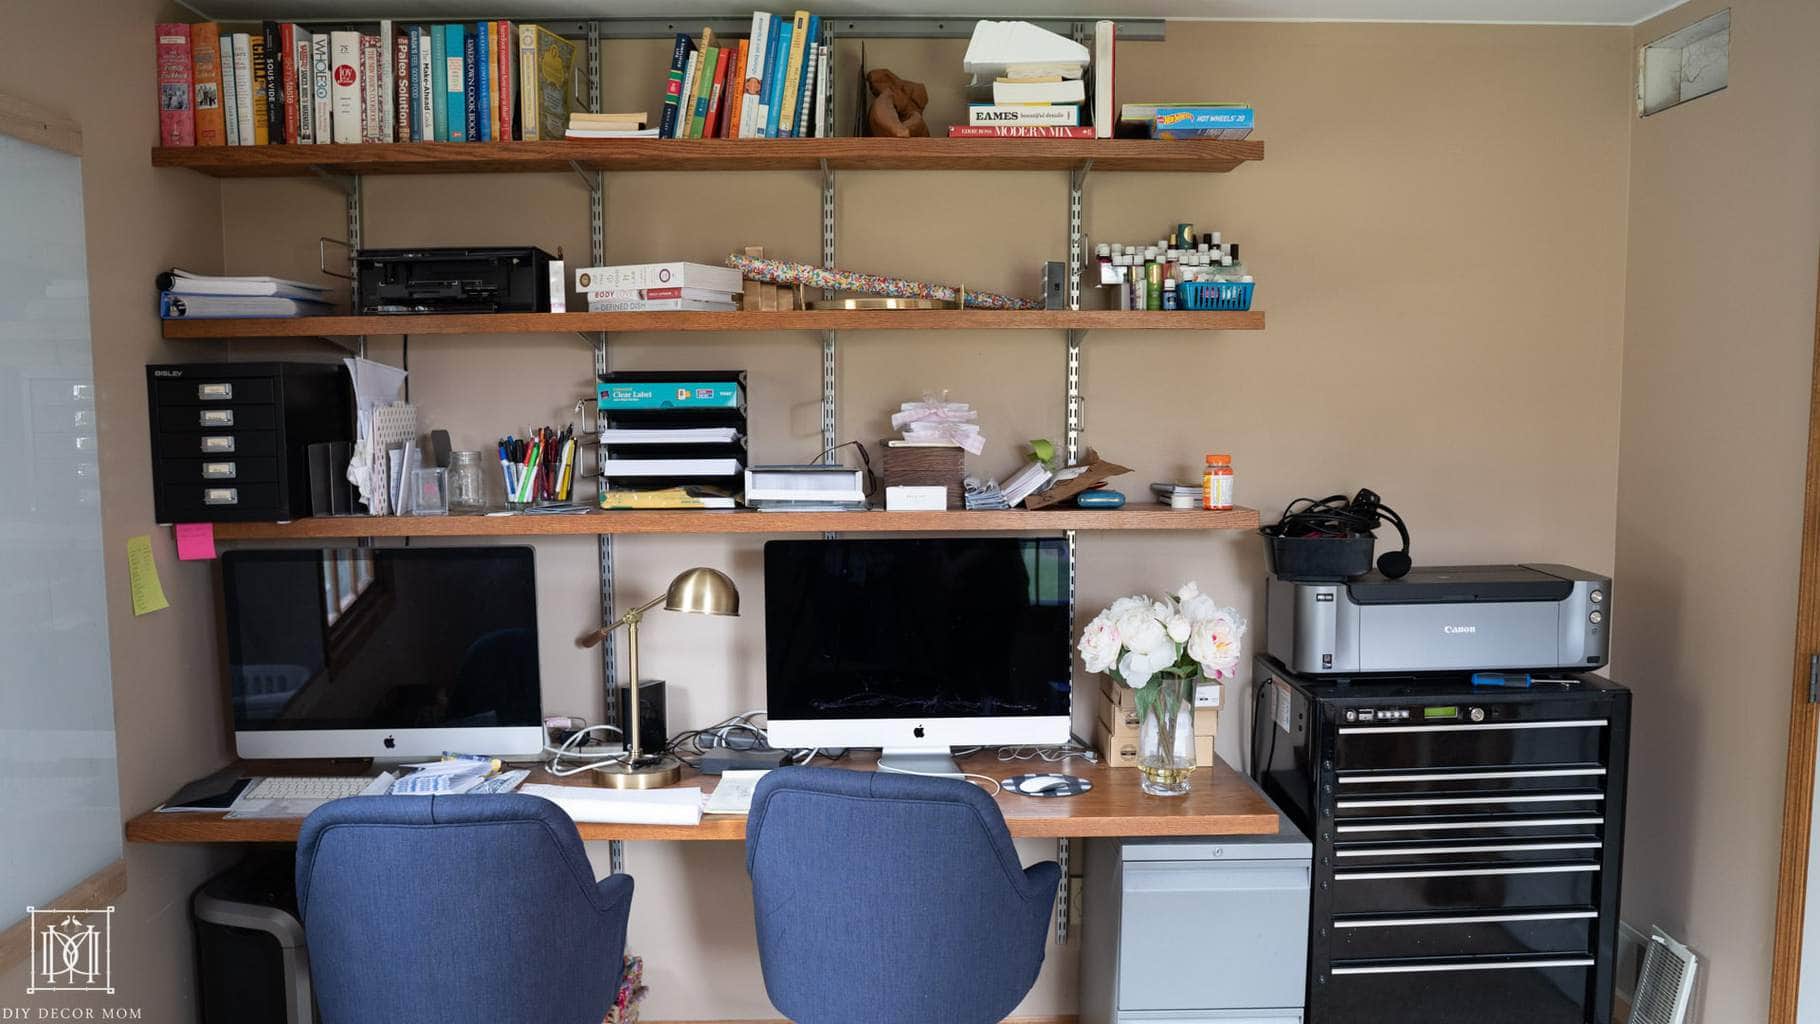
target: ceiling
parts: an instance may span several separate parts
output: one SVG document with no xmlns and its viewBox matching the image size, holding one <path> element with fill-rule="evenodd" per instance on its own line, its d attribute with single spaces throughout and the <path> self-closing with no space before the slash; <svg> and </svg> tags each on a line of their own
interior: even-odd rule
<svg viewBox="0 0 1820 1024">
<path fill-rule="evenodd" d="M 1081 18 L 1097 16 L 1132 18 L 1346 21 L 1393 21 L 1604 25 L 1632 25 L 1680 4 L 1681 0 L 1147 0 L 991 0 L 991 16 L 999 18 Z M 255 20 L 277 14 L 296 20 L 437 20 L 497 17 L 501 14 L 540 18 L 593 18 L 638 17 L 671 18 L 738 16 L 752 9 L 752 0 L 187 0 L 187 5 L 207 17 L 223 20 Z M 960 0 L 820 0 L 809 4 L 817 13 L 848 17 L 981 17 L 957 9 L 968 5 Z"/>
</svg>

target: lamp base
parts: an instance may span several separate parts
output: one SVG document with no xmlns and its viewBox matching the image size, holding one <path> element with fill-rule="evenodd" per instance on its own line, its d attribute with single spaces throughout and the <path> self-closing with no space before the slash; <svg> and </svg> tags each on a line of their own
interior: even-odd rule
<svg viewBox="0 0 1820 1024">
<path fill-rule="evenodd" d="M 645 760 L 638 765 L 616 764 L 596 768 L 587 774 L 586 778 L 595 786 L 618 789 L 654 789 L 672 785 L 680 781 L 681 765 L 676 759 L 665 756 Z"/>
</svg>

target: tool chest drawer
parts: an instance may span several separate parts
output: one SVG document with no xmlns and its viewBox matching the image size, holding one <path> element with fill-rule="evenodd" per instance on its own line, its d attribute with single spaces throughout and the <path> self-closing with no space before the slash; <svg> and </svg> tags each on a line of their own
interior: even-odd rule
<svg viewBox="0 0 1820 1024">
<path fill-rule="evenodd" d="M 1602 753 L 1606 720 L 1598 718 L 1410 725 L 1340 725 L 1337 730 L 1333 765 L 1340 772 L 1360 770 L 1470 768 L 1498 769 L 1522 766 L 1598 763 Z"/>
<path fill-rule="evenodd" d="M 147 377 L 156 521 L 160 522 L 289 520 L 306 516 L 310 511 L 308 445 L 353 440 L 352 401 L 346 372 L 339 364 L 275 362 L 147 365 Z"/>
<path fill-rule="evenodd" d="M 1595 961 L 1591 956 L 1572 954 L 1522 957 L 1439 957 L 1417 962 L 1337 961 L 1333 964 L 1328 1002 L 1337 1009 L 1328 1013 L 1311 1013 L 1310 1019 L 1325 1024 L 1567 1024 L 1583 1024 L 1590 1019 L 1582 999 Z"/>
<path fill-rule="evenodd" d="M 1443 955 L 1496 956 L 1570 952 L 1589 956 L 1593 948 L 1598 911 L 1590 907 L 1564 908 L 1551 907 L 1522 910 L 1503 908 L 1492 911 L 1358 915 L 1338 917 L 1333 921 L 1331 955 L 1337 960 L 1422 958 Z"/>
</svg>

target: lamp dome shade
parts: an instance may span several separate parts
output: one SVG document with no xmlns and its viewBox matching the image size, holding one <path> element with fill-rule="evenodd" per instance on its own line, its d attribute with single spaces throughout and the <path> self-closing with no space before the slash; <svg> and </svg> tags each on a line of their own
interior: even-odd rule
<svg viewBox="0 0 1820 1024">
<path fill-rule="evenodd" d="M 737 587 L 727 575 L 712 568 L 696 567 L 687 570 L 675 577 L 668 590 L 665 605 L 665 610 L 689 613 L 719 615 L 739 615 L 739 597 Z"/>
</svg>

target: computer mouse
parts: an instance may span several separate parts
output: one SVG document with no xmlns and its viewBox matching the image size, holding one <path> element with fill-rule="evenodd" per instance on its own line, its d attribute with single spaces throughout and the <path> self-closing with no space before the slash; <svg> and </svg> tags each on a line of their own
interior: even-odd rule
<svg viewBox="0 0 1820 1024">
<path fill-rule="evenodd" d="M 1020 792 L 1034 795 L 1064 788 L 1069 785 L 1069 779 L 1061 776 L 1034 777 L 1025 781 L 1018 787 Z"/>
</svg>

